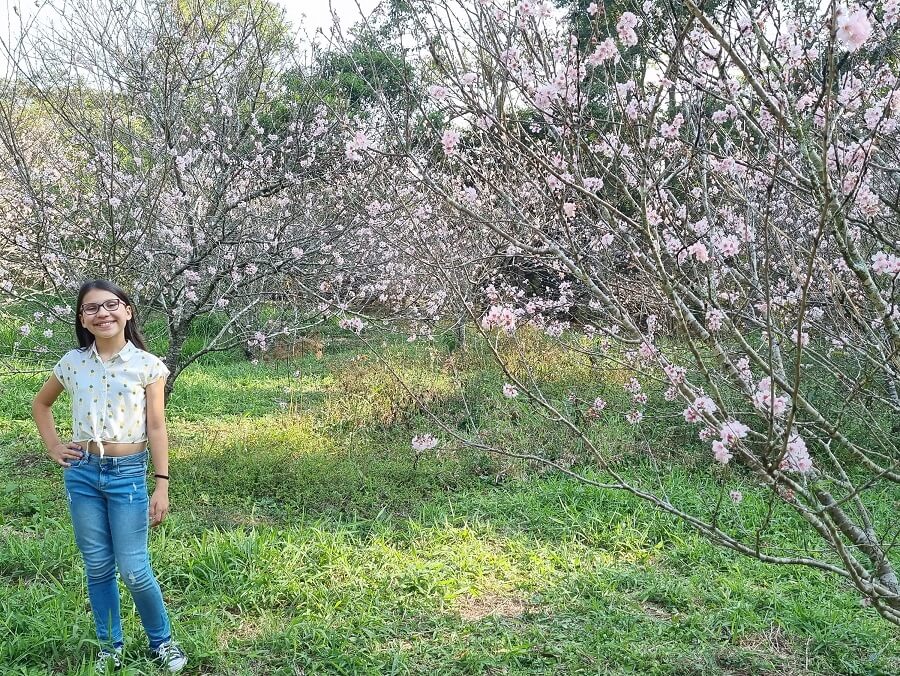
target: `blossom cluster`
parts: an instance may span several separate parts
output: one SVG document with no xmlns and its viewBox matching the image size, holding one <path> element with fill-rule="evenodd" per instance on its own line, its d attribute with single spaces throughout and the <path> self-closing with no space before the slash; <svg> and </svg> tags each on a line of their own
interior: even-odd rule
<svg viewBox="0 0 900 676">
<path fill-rule="evenodd" d="M 439 444 L 438 440 L 430 434 L 419 434 L 421 435 L 416 435 L 412 438 L 411 445 L 412 449 L 418 453 L 433 449 Z"/>
</svg>

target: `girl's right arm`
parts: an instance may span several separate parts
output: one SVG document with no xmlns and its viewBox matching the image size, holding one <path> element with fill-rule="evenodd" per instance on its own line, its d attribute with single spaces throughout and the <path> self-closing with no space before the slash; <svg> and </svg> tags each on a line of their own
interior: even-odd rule
<svg viewBox="0 0 900 676">
<path fill-rule="evenodd" d="M 69 460 L 82 458 L 82 448 L 75 442 L 64 444 L 60 439 L 57 432 L 51 408 L 55 401 L 62 392 L 64 388 L 55 375 L 51 375 L 34 399 L 32 406 L 32 414 L 41 437 L 51 458 L 60 465 L 66 468 L 70 466 Z"/>
</svg>

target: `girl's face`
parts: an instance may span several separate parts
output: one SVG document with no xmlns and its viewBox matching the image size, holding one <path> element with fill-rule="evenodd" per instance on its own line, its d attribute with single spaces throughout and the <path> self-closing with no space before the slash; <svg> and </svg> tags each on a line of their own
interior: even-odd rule
<svg viewBox="0 0 900 676">
<path fill-rule="evenodd" d="M 98 289 L 93 289 L 85 294 L 79 309 L 81 325 L 97 338 L 115 338 L 124 334 L 126 324 L 132 317 L 132 309 L 111 292 Z"/>
</svg>

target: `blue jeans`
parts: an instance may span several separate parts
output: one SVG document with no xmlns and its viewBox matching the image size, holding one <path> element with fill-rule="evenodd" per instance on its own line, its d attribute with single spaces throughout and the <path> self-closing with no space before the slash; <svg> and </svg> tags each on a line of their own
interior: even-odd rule
<svg viewBox="0 0 900 676">
<path fill-rule="evenodd" d="M 77 545 L 82 555 L 86 569 L 88 590 L 99 642 L 104 647 L 123 645 L 116 565 L 133 598 L 152 650 L 171 638 L 171 631 L 160 588 L 151 568 L 148 549 L 149 507 L 146 478 L 147 464 L 147 450 L 136 454 L 119 457 L 100 457 L 84 452 L 83 457 L 72 462 L 70 468 L 64 470 L 65 487 Z"/>
</svg>

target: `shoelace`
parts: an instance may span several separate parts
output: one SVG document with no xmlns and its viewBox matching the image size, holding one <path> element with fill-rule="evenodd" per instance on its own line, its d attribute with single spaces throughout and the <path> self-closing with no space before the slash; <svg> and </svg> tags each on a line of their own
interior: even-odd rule
<svg viewBox="0 0 900 676">
<path fill-rule="evenodd" d="M 157 656 L 163 661 L 168 662 L 173 659 L 184 658 L 184 653 L 178 646 L 171 643 L 162 643 L 156 650 Z"/>
<path fill-rule="evenodd" d="M 121 665 L 120 655 L 119 651 L 113 652 L 106 650 L 102 650 L 98 653 L 97 660 L 98 664 L 103 664 L 110 663 L 117 667 Z"/>
</svg>

